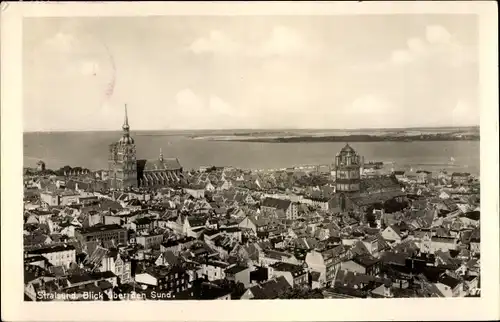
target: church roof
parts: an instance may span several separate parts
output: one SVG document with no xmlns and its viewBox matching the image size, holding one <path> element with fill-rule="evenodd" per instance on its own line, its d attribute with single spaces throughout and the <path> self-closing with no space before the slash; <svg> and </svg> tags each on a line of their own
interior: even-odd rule
<svg viewBox="0 0 500 322">
<path fill-rule="evenodd" d="M 176 158 L 164 158 L 163 160 L 157 159 L 150 160 L 146 160 L 146 162 L 144 166 L 144 171 L 168 170 L 179 170 L 182 168 L 178 159 Z"/>
<path fill-rule="evenodd" d="M 348 144 L 347 144 L 341 149 L 341 153 L 344 153 L 342 152 L 347 153 L 345 152 L 355 153 L 355 150 Z"/>
</svg>

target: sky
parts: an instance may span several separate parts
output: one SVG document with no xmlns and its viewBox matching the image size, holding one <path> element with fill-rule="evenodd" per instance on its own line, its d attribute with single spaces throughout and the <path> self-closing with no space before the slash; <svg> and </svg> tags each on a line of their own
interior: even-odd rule
<svg viewBox="0 0 500 322">
<path fill-rule="evenodd" d="M 334 129 L 387 128 L 479 125 L 478 68 L 478 33 L 477 18 L 471 15 L 340 15 L 334 16 L 177 16 L 81 18 L 25 18 L 23 25 L 23 115 L 24 131 L 95 130 L 119 130 L 123 122 L 124 105 L 127 104 L 131 130 L 208 129 L 277 129 L 281 128 Z"/>
</svg>

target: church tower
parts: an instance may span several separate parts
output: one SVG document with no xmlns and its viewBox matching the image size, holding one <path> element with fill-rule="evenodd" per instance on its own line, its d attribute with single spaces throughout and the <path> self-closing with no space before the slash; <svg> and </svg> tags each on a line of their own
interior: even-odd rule
<svg viewBox="0 0 500 322">
<path fill-rule="evenodd" d="M 122 127 L 123 133 L 119 141 L 110 145 L 108 162 L 109 168 L 109 178 L 110 188 L 120 190 L 124 190 L 138 186 L 137 171 L 136 148 L 134 140 L 130 135 L 130 128 L 128 122 L 127 107 L 125 104 L 125 116 L 124 123 Z"/>
<path fill-rule="evenodd" d="M 360 170 L 362 166 L 363 161 L 362 159 L 349 144 L 346 144 L 336 156 L 335 161 L 336 192 L 343 193 L 350 193 L 359 192 L 360 190 L 361 175 Z"/>
</svg>

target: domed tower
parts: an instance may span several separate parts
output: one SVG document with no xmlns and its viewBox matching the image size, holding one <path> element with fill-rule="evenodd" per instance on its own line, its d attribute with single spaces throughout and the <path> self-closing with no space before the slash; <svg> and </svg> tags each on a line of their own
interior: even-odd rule
<svg viewBox="0 0 500 322">
<path fill-rule="evenodd" d="M 359 192 L 360 188 L 360 182 L 361 180 L 360 169 L 363 163 L 362 159 L 349 144 L 346 144 L 336 156 L 335 161 L 336 192 L 343 193 L 341 192 L 348 193 Z"/>
<path fill-rule="evenodd" d="M 130 128 L 128 122 L 127 107 L 125 104 L 125 116 L 124 123 L 122 127 L 123 133 L 119 141 L 110 145 L 110 150 L 108 164 L 109 162 L 109 178 L 110 188 L 121 190 L 137 187 L 138 183 L 137 176 L 137 171 L 136 148 L 134 140 L 130 135 Z"/>
</svg>

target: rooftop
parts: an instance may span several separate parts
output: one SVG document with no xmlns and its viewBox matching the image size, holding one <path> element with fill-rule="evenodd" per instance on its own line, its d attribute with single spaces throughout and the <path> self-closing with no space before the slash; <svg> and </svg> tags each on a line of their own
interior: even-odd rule
<svg viewBox="0 0 500 322">
<path fill-rule="evenodd" d="M 106 231 L 117 230 L 124 230 L 126 229 L 117 224 L 113 224 L 109 225 L 98 225 L 90 227 L 76 229 L 82 234 L 84 234 L 93 233 Z"/>
</svg>

